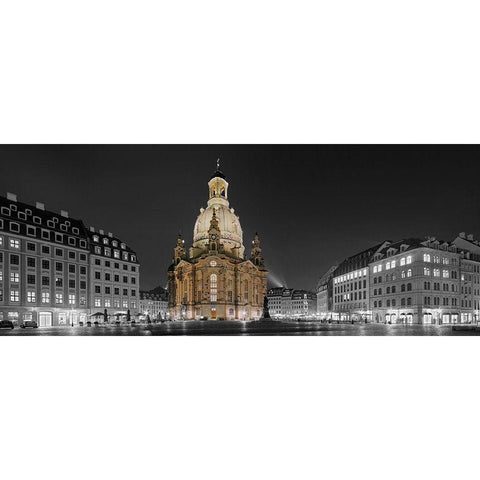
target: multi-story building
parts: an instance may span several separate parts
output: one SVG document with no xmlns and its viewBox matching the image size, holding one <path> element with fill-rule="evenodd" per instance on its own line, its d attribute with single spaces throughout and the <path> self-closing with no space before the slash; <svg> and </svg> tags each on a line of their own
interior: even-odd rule
<svg viewBox="0 0 480 480">
<path fill-rule="evenodd" d="M 149 317 L 153 320 L 164 320 L 167 318 L 168 310 L 168 295 L 167 291 L 161 288 L 158 288 L 150 291 L 140 291 L 139 308 L 139 312 L 144 315 Z"/>
<path fill-rule="evenodd" d="M 333 295 L 333 280 L 334 276 L 337 266 L 332 266 L 319 280 L 317 286 L 317 313 L 320 319 L 332 319 Z"/>
<path fill-rule="evenodd" d="M 89 307 L 94 313 L 102 313 L 106 310 L 109 318 L 119 317 L 136 317 L 139 312 L 139 294 L 140 266 L 135 252 L 119 239 L 115 237 L 110 233 L 106 233 L 102 230 L 97 231 L 91 226 L 88 232 L 90 248 L 90 289 L 91 293 Z"/>
<path fill-rule="evenodd" d="M 373 322 L 413 324 L 440 324 L 459 323 L 461 315 L 461 308 L 459 299 L 461 287 L 460 266 L 461 254 L 454 244 L 431 238 L 423 241 L 418 239 L 407 239 L 387 245 L 376 252 L 370 266 L 371 283 L 370 288 L 371 304 L 374 314 Z"/>
<path fill-rule="evenodd" d="M 268 291 L 267 295 L 270 315 L 274 318 L 303 318 L 313 316 L 317 314 L 316 301 L 316 293 L 305 290 L 295 290 L 282 287 L 280 288 L 273 288 Z"/>
<path fill-rule="evenodd" d="M 37 203 L 35 207 L 19 202 L 15 194 L 7 194 L 7 197 L 0 197 L 0 318 L 12 320 L 16 324 L 29 320 L 36 320 L 40 326 L 74 325 L 81 321 L 85 321 L 88 314 L 88 261 L 89 249 L 84 227 L 81 221 L 70 218 L 68 212 L 63 211 L 59 214 L 47 211 L 42 203 Z"/>
<path fill-rule="evenodd" d="M 340 321 L 361 320 L 383 323 L 420 324 L 432 324 L 436 325 L 480 322 L 480 243 L 473 238 L 462 233 L 452 242 L 440 241 L 435 238 L 419 239 L 406 239 L 396 242 L 387 242 L 347 259 L 334 273 L 333 281 L 334 295 L 332 316 Z"/>
<path fill-rule="evenodd" d="M 370 276 L 369 265 L 374 254 L 390 242 L 383 242 L 383 243 L 363 251 L 343 261 L 335 271 L 333 279 L 333 298 L 332 307 L 334 318 L 343 321 L 351 321 L 370 320 L 372 315 L 370 307 Z"/>
<path fill-rule="evenodd" d="M 0 319 L 10 319 L 16 324 L 29 320 L 35 320 L 41 326 L 75 325 L 87 321 L 93 313 L 103 313 L 106 307 L 109 313 L 121 313 L 122 308 L 131 309 L 132 317 L 137 311 L 139 276 L 139 267 L 135 253 L 122 242 L 112 236 L 97 235 L 98 243 L 93 232 L 88 232 L 81 220 L 71 218 L 66 210 L 57 213 L 46 210 L 45 205 L 38 202 L 33 206 L 18 201 L 16 195 L 8 193 L 6 197 L 0 197 Z M 97 273 L 101 269 L 101 302 L 96 301 Z M 112 295 L 107 295 L 107 284 Z M 123 288 L 115 295 L 120 284 Z M 109 276 L 108 261 L 112 272 Z M 109 310 L 109 304 L 117 310 Z"/>
</svg>

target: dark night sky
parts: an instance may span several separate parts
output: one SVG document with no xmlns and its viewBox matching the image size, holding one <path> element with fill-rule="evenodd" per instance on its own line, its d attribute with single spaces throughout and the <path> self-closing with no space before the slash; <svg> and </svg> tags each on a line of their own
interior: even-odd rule
<svg viewBox="0 0 480 480">
<path fill-rule="evenodd" d="M 177 234 L 181 230 L 188 245 L 192 242 L 193 229 L 200 207 L 205 206 L 208 198 L 207 184 L 218 156 L 230 184 L 229 195 L 230 203 L 240 217 L 247 251 L 255 230 L 260 233 L 265 258 L 273 279 L 290 287 L 313 289 L 319 276 L 333 264 L 382 240 L 432 236 L 449 240 L 461 231 L 480 235 L 479 188 L 480 148 L 464 146 L 164 146 L 5 146 L 0 146 L 0 193 L 13 192 L 24 202 L 42 201 L 50 211 L 68 210 L 72 217 L 83 219 L 86 225 L 110 231 L 127 242 L 138 253 L 142 266 L 142 288 L 147 289 L 166 284 L 166 270 L 170 262 Z"/>
</svg>

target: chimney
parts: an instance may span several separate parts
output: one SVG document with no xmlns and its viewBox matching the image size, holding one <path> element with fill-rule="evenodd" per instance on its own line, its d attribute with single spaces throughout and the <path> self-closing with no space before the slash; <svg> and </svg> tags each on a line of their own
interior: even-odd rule
<svg viewBox="0 0 480 480">
<path fill-rule="evenodd" d="M 469 234 L 467 237 L 467 238 L 469 241 L 473 241 L 474 240 L 474 236 L 473 234 Z"/>
<path fill-rule="evenodd" d="M 69 214 L 68 211 L 61 210 L 61 212 L 60 213 L 62 217 L 69 218 Z"/>
<path fill-rule="evenodd" d="M 459 235 L 460 238 L 465 239 L 466 237 L 466 236 L 465 232 L 461 232 Z"/>
<path fill-rule="evenodd" d="M 14 202 L 17 202 L 17 195 L 9 192 L 7 192 L 7 199 Z"/>
<path fill-rule="evenodd" d="M 36 208 L 40 210 L 45 210 L 45 204 L 40 202 L 36 202 Z"/>
</svg>

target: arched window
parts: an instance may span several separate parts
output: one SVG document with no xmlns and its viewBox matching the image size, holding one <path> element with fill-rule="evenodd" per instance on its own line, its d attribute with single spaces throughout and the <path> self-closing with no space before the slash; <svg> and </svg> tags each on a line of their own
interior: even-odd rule
<svg viewBox="0 0 480 480">
<path fill-rule="evenodd" d="M 212 274 L 210 277 L 210 299 L 212 303 L 215 302 L 217 302 L 217 276 L 216 274 Z"/>
<path fill-rule="evenodd" d="M 409 283 L 407 285 L 407 291 L 412 291 L 412 285 L 413 284 Z"/>
</svg>

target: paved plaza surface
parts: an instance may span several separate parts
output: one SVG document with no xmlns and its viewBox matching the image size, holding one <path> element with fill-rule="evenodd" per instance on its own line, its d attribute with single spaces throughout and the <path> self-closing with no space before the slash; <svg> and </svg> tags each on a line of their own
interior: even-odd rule
<svg viewBox="0 0 480 480">
<path fill-rule="evenodd" d="M 186 336 L 320 336 L 461 336 L 480 335 L 480 331 L 471 326 L 465 327 L 459 327 L 456 331 L 452 326 L 406 325 L 365 324 L 360 325 L 342 324 L 324 324 L 316 322 L 289 323 L 285 322 L 247 322 L 215 321 L 201 322 L 187 321 L 185 322 L 170 322 L 162 324 L 147 326 L 141 325 L 129 326 L 55 327 L 47 327 L 35 329 L 22 329 L 17 327 L 12 330 L 0 330 L 0 336 Z"/>
</svg>

